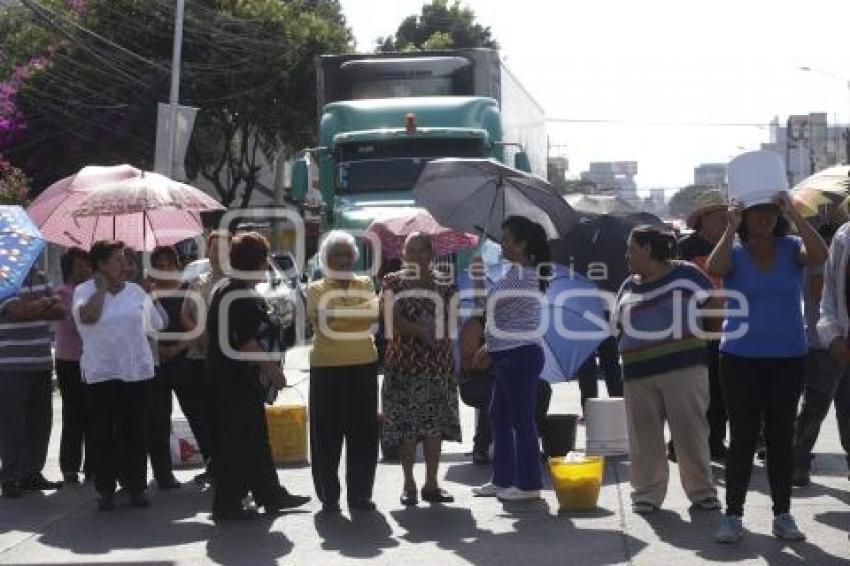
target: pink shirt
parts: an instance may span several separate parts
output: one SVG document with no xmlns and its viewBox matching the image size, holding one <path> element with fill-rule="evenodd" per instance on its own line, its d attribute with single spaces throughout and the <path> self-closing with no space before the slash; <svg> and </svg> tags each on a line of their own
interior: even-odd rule
<svg viewBox="0 0 850 566">
<path fill-rule="evenodd" d="M 72 302 L 74 290 L 74 286 L 70 284 L 64 284 L 57 289 L 56 293 L 60 298 L 66 310 L 67 314 L 65 318 L 57 323 L 55 338 L 55 355 L 56 359 L 66 361 L 79 361 L 82 355 L 82 342 L 78 332 L 72 313 Z"/>
</svg>

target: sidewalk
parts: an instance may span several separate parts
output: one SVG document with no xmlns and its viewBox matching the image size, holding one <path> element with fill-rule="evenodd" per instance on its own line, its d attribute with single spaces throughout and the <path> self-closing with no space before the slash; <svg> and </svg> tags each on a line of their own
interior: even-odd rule
<svg viewBox="0 0 850 566">
<path fill-rule="evenodd" d="M 96 512 L 91 487 L 70 487 L 53 494 L 30 494 L 19 500 L 0 500 L 0 564 L 243 564 L 247 565 L 372 563 L 410 566 L 439 564 L 512 565 L 687 565 L 724 563 L 819 566 L 850 563 L 850 485 L 832 414 L 825 423 L 818 445 L 811 487 L 794 491 L 794 512 L 809 541 L 787 546 L 770 535 L 771 512 L 764 465 L 756 464 L 745 520 L 750 532 L 738 546 L 720 546 L 711 539 L 720 516 L 717 512 L 691 511 L 680 487 L 677 466 L 671 463 L 670 492 L 662 510 L 647 519 L 630 511 L 627 461 L 607 461 L 605 483 L 597 511 L 558 516 L 555 494 L 548 488 L 541 503 L 503 505 L 492 499 L 472 498 L 469 487 L 487 481 L 489 470 L 468 463 L 474 413 L 462 405 L 465 444 L 447 444 L 441 472 L 444 485 L 458 500 L 453 505 L 403 509 L 398 501 L 402 485 L 401 471 L 396 464 L 379 464 L 375 495 L 379 513 L 351 515 L 344 507 L 342 516 L 326 518 L 316 514 L 320 506 L 314 501 L 303 510 L 272 520 L 216 527 L 209 520 L 210 495 L 187 483 L 179 493 L 152 492 L 153 506 L 147 510 L 132 510 L 121 501 L 117 510 L 107 514 Z M 556 386 L 551 413 L 577 412 L 579 391 L 573 383 Z M 281 480 L 295 493 L 313 493 L 309 467 L 280 469 Z M 306 355 L 302 349 L 289 357 L 287 375 L 306 396 Z M 58 445 L 61 404 L 58 395 L 54 399 L 54 432 L 46 476 L 58 478 Z M 182 481 L 189 481 L 196 470 L 177 471 Z M 722 496 L 723 468 L 714 468 Z M 579 445 L 584 444 L 584 430 L 579 428 Z M 425 472 L 421 465 L 416 471 L 421 479 Z"/>
</svg>

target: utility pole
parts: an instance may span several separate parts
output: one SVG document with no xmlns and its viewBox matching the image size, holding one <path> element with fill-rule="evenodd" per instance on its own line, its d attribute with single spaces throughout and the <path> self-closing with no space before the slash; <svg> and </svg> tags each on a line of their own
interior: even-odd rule
<svg viewBox="0 0 850 566">
<path fill-rule="evenodd" d="M 185 6 L 185 0 L 176 0 L 175 21 L 171 74 L 170 105 L 168 156 L 168 176 L 173 179 L 176 171 L 177 122 L 179 101 L 180 77 L 182 53 L 183 29 Z"/>
</svg>

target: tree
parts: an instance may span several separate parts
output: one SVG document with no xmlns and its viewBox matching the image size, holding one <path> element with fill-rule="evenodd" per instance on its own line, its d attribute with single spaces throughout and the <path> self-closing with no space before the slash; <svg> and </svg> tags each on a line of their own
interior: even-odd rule
<svg viewBox="0 0 850 566">
<path fill-rule="evenodd" d="M 23 172 L 0 157 L 0 205 L 19 205 L 26 206 L 29 201 L 29 180 Z"/>
<path fill-rule="evenodd" d="M 701 185 L 688 185 L 675 193 L 671 198 L 668 204 L 668 209 L 671 216 L 678 218 L 684 218 L 688 214 L 694 210 L 697 199 L 704 193 L 714 189 L 714 187 Z"/>
<path fill-rule="evenodd" d="M 491 29 L 476 22 L 476 16 L 471 9 L 462 5 L 460 0 L 455 0 L 450 6 L 448 0 L 432 0 L 430 4 L 425 4 L 422 8 L 420 15 L 412 15 L 404 19 L 393 36 L 378 38 L 375 50 L 380 52 L 401 51 L 484 47 L 498 49 L 498 43 L 492 36 Z"/>
<path fill-rule="evenodd" d="M 312 142 L 316 116 L 315 55 L 349 50 L 352 41 L 337 0 L 194 0 L 186 5 L 180 103 L 200 108 L 187 157 L 187 172 L 192 179 L 205 179 L 214 187 L 223 204 L 230 205 L 241 192 L 243 206 L 250 199 L 263 159 L 270 162 L 279 151 L 290 153 Z M 26 122 L 26 138 L 9 151 L 9 158 L 28 172 L 39 188 L 88 164 L 111 164 L 127 162 L 146 168 L 152 167 L 156 129 L 157 103 L 168 100 L 175 4 L 168 0 L 99 0 L 73 1 L 75 9 L 59 9 L 60 0 L 22 0 L 30 21 L 50 32 L 47 43 L 52 49 L 49 63 L 28 76 L 15 94 L 15 104 Z M 21 44 L 31 36 L 20 32 Z M 24 45 L 15 52 L 29 53 Z"/>
</svg>

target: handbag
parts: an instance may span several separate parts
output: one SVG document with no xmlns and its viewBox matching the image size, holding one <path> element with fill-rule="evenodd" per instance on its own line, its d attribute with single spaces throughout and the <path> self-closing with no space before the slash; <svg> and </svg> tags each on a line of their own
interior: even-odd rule
<svg viewBox="0 0 850 566">
<path fill-rule="evenodd" d="M 282 326 L 277 316 L 267 307 L 257 332 L 256 339 L 261 348 L 266 352 L 270 354 L 280 354 L 280 360 L 282 370 L 284 358 L 283 354 L 285 350 L 283 344 L 281 337 L 281 332 Z M 278 390 L 272 381 L 256 366 L 256 370 L 255 375 L 261 401 L 266 404 L 273 405 L 278 395 Z"/>
</svg>

